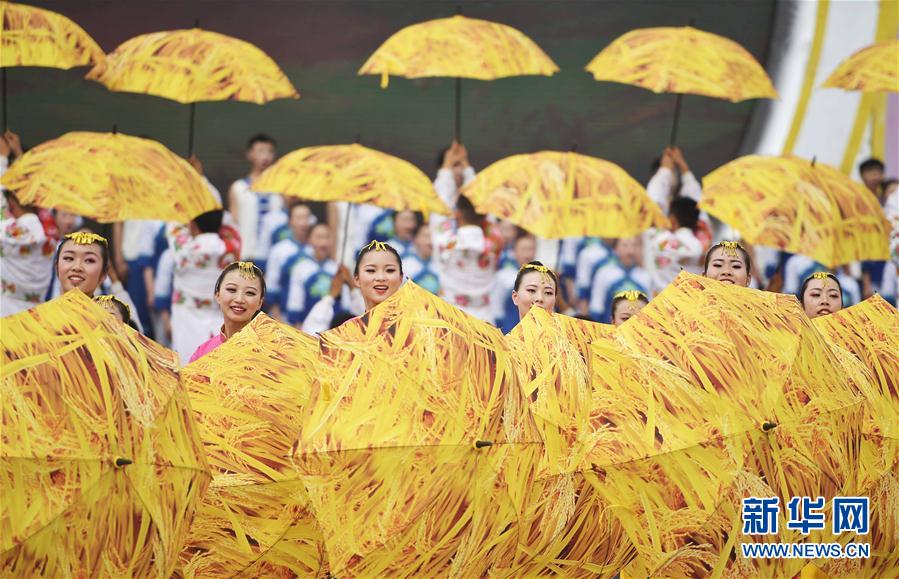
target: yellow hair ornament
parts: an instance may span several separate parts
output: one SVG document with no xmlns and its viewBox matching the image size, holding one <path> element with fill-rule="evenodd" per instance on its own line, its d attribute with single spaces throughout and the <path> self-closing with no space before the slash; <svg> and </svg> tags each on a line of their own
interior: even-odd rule
<svg viewBox="0 0 899 579">
<path fill-rule="evenodd" d="M 736 255 L 738 249 L 739 250 L 746 251 L 743 247 L 739 242 L 733 241 L 722 241 L 717 244 L 717 246 L 721 247 L 730 255 Z"/>
<path fill-rule="evenodd" d="M 252 262 L 242 261 L 237 262 L 237 267 L 241 276 L 246 279 L 257 279 L 257 272 L 256 274 L 257 266 Z"/>
<path fill-rule="evenodd" d="M 372 240 L 370 243 L 363 247 L 363 250 L 384 251 L 388 251 L 388 245 L 387 243 L 375 240 Z"/>
<path fill-rule="evenodd" d="M 548 267 L 541 265 L 528 263 L 520 267 L 520 271 L 528 270 L 528 269 L 537 271 L 543 274 L 549 275 L 550 271 Z"/>
<path fill-rule="evenodd" d="M 648 298 L 643 292 L 636 290 L 627 290 L 625 291 L 620 291 L 614 295 L 613 299 L 618 299 L 622 298 L 627 300 L 633 302 L 641 299 L 648 302 Z"/>
<path fill-rule="evenodd" d="M 76 245 L 88 245 L 98 243 L 108 247 L 107 239 L 95 233 L 78 231 L 65 235 L 64 239 L 73 241 Z"/>
<path fill-rule="evenodd" d="M 95 302 L 101 305 L 112 304 L 117 304 L 123 307 L 127 313 L 127 317 L 130 321 L 131 317 L 131 311 L 129 306 L 124 302 L 115 296 L 113 295 L 103 295 L 92 298 Z"/>
<path fill-rule="evenodd" d="M 814 273 L 810 275 L 808 279 L 818 279 L 822 280 L 827 279 L 837 279 L 834 275 L 828 272 L 820 271 Z"/>
</svg>

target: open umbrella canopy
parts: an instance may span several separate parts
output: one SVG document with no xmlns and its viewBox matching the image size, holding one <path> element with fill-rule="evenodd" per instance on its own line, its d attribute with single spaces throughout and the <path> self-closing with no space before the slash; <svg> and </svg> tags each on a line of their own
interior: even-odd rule
<svg viewBox="0 0 899 579">
<path fill-rule="evenodd" d="M 892 39 L 866 47 L 856 52 L 845 60 L 836 68 L 821 86 L 827 88 L 839 88 L 851 91 L 876 92 L 899 92 L 899 39 Z"/>
<path fill-rule="evenodd" d="M 498 23 L 457 15 L 452 17 L 432 20 L 412 25 L 398 31 L 384 42 L 361 67 L 358 75 L 373 74 L 382 76 L 382 87 L 386 87 L 390 75 L 408 78 L 451 77 L 490 80 L 513 76 L 530 75 L 550 76 L 559 70 L 557 65 L 530 39 L 517 29 Z"/>
<path fill-rule="evenodd" d="M 34 66 L 67 69 L 78 66 L 101 63 L 104 59 L 104 53 L 97 43 L 79 26 L 69 19 L 59 14 L 32 6 L 3 1 L 0 4 L 0 67 L 23 66 Z"/>
<path fill-rule="evenodd" d="M 352 203 L 365 203 L 399 211 L 408 209 L 425 213 L 450 214 L 449 210 L 436 193 L 429 178 L 411 163 L 397 157 L 357 144 L 301 148 L 283 156 L 251 184 L 253 190 L 273 192 L 310 201 L 344 201 Z"/>
<path fill-rule="evenodd" d="M 704 178 L 703 197 L 698 207 L 738 230 L 746 241 L 808 256 L 828 267 L 834 267 L 857 260 L 889 260 L 888 234 L 889 224 L 877 199 L 869 190 L 832 166 L 791 156 L 769 157 L 751 155 L 739 158 L 720 167 Z"/>
<path fill-rule="evenodd" d="M 198 173 L 184 160 L 156 141 L 113 133 L 71 132 L 31 149 L 4 174 L 0 183 L 14 192 L 22 203 L 61 209 L 104 222 L 116 222 L 128 219 L 156 219 L 186 223 L 198 215 L 221 207 Z"/>
<path fill-rule="evenodd" d="M 335 576 L 456 577 L 483 576 L 491 566 L 495 546 L 516 539 L 511 525 L 517 521 L 516 499 L 527 492 L 529 481 L 525 475 L 512 484 L 499 472 L 520 447 L 526 447 L 529 419 L 502 336 L 497 329 L 468 315 L 409 281 L 394 295 L 365 314 L 321 335 L 320 357 L 295 457 L 324 535 L 331 571 Z"/>
<path fill-rule="evenodd" d="M 631 363 L 609 367 L 607 347 L 594 345 L 593 378 L 600 416 L 635 461 L 608 460 L 597 464 L 605 476 L 606 485 L 598 487 L 617 508 L 616 513 L 641 554 L 633 565 L 638 575 L 677 575 L 683 573 L 721 573 L 726 567 L 742 575 L 791 575 L 791 562 L 744 559 L 737 551 L 742 497 L 778 497 L 783 506 L 792 496 L 831 497 L 858 492 L 857 477 L 843 465 L 854 463 L 862 419 L 864 376 L 845 373 L 839 359 L 802 311 L 794 297 L 741 288 L 682 272 L 666 289 L 616 331 L 616 341 L 633 355 Z M 823 540 L 824 532 L 810 535 L 781 531 L 778 542 Z M 771 539 L 747 536 L 744 542 Z"/>
<path fill-rule="evenodd" d="M 683 27 L 660 27 L 633 30 L 616 39 L 593 58 L 586 68 L 598 81 L 609 81 L 638 86 L 657 93 L 697 94 L 736 102 L 756 98 L 777 98 L 777 93 L 761 65 L 739 44 L 724 37 L 687 26 Z"/>
<path fill-rule="evenodd" d="M 885 576 L 899 567 L 899 422 L 896 417 L 899 406 L 899 312 L 882 298 L 876 295 L 860 303 L 832 314 L 815 318 L 813 323 L 838 352 L 844 351 L 851 360 L 843 360 L 847 373 L 853 372 L 851 361 L 860 364 L 868 373 L 870 387 L 863 391 L 866 400 L 865 419 L 861 429 L 866 437 L 855 463 L 863 490 L 858 495 L 870 497 L 872 529 L 869 538 L 874 556 L 866 560 L 829 561 L 821 565 L 828 575 Z"/>
<path fill-rule="evenodd" d="M 198 28 L 144 34 L 128 40 L 115 49 L 104 61 L 90 71 L 86 78 L 98 81 L 112 91 L 150 94 L 186 104 L 207 101 L 233 100 L 261 104 L 280 98 L 299 98 L 299 94 L 275 62 L 259 48 L 242 40 Z"/>
<path fill-rule="evenodd" d="M 611 339 L 614 327 L 547 312 L 536 305 L 506 337 L 513 363 L 543 444 L 540 455 L 534 463 L 536 474 L 526 498 L 520 524 L 525 531 L 516 555 L 500 575 L 512 577 L 535 576 L 554 573 L 566 577 L 613 577 L 632 559 L 635 552 L 621 526 L 613 516 L 610 505 L 594 488 L 601 483 L 592 471 L 591 458 L 598 452 L 606 452 L 600 426 L 591 420 L 594 403 L 589 363 L 591 343 Z"/>
<path fill-rule="evenodd" d="M 668 221 L 640 184 L 615 163 L 571 152 L 542 151 L 530 154 L 516 155 L 500 160 L 483 170 L 462 190 L 478 211 L 506 219 L 541 237 L 549 239 L 576 236 L 631 237 L 652 226 L 665 227 Z"/>
<path fill-rule="evenodd" d="M 22 313 L 2 319 L 2 383 L 0 413 L 3 441 L 0 451 L 0 574 L 7 576 L 89 577 L 97 576 L 170 577 L 197 504 L 209 481 L 208 467 L 191 413 L 187 395 L 178 381 L 177 356 L 117 321 L 78 290 Z"/>
<path fill-rule="evenodd" d="M 299 432 L 301 414 L 310 394 L 312 367 L 318 351 L 318 340 L 261 314 L 219 348 L 182 369 L 181 378 L 188 393 L 213 476 L 212 483 L 199 506 L 180 558 L 183 577 L 236 576 L 316 576 L 326 569 L 323 538 L 308 507 L 308 498 L 289 456 Z"/>
</svg>

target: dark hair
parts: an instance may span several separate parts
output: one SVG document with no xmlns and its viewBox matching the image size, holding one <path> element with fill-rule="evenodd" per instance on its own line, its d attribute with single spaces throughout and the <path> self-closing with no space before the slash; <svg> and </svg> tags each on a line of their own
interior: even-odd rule
<svg viewBox="0 0 899 579">
<path fill-rule="evenodd" d="M 532 239 L 536 241 L 537 237 L 533 234 L 521 228 L 516 226 L 517 228 L 516 236 L 513 242 L 513 248 L 520 241 L 524 239 Z"/>
<path fill-rule="evenodd" d="M 804 297 L 805 292 L 810 281 L 814 279 L 826 278 L 835 281 L 839 289 L 841 302 L 843 294 L 841 285 L 838 278 L 833 274 L 829 272 L 816 272 L 806 277 L 801 286 L 798 297 L 803 307 L 805 306 Z"/>
<path fill-rule="evenodd" d="M 869 170 L 877 170 L 884 171 L 885 167 L 884 164 L 881 160 L 874 158 L 869 158 L 861 163 L 859 166 L 859 174 Z"/>
<path fill-rule="evenodd" d="M 559 292 L 559 282 L 556 273 L 551 269 L 545 267 L 541 261 L 531 261 L 521 267 L 518 272 L 515 279 L 513 290 L 517 292 L 525 274 L 535 271 L 548 274 L 554 282 L 555 290 Z"/>
<path fill-rule="evenodd" d="M 266 285 L 263 272 L 261 270 L 255 263 L 246 261 L 236 261 L 231 263 L 222 270 L 216 281 L 214 288 L 214 294 L 218 294 L 222 283 L 225 276 L 232 271 L 239 269 L 251 270 L 256 279 L 258 279 L 261 287 L 261 300 L 264 301 L 266 290 Z"/>
<path fill-rule="evenodd" d="M 470 199 L 464 195 L 460 194 L 457 199 L 456 208 L 461 214 L 463 220 L 473 224 L 481 221 L 485 218 L 482 214 L 478 213 Z"/>
<path fill-rule="evenodd" d="M 26 213 L 37 213 L 39 210 L 39 206 L 32 204 L 22 204 L 18 197 L 11 191 L 7 189 L 3 189 L 3 194 L 9 204 L 14 202 L 22 211 Z"/>
<path fill-rule="evenodd" d="M 271 137 L 264 133 L 259 133 L 252 136 L 247 142 L 246 149 L 249 150 L 257 143 L 267 143 L 273 146 L 277 145 L 276 141 Z"/>
<path fill-rule="evenodd" d="M 354 276 L 358 277 L 361 260 L 368 253 L 374 251 L 387 251 L 395 256 L 399 267 L 400 276 L 403 277 L 403 269 L 402 260 L 398 252 L 394 247 L 387 243 L 378 241 L 372 241 L 358 251 L 353 272 Z"/>
<path fill-rule="evenodd" d="M 108 274 L 110 260 L 109 253 L 108 243 L 103 243 L 107 240 L 101 236 L 97 236 L 104 240 L 103 242 L 99 241 L 92 242 L 91 245 L 99 245 L 102 262 L 102 273 L 104 276 Z M 53 271 L 58 274 L 58 264 L 61 251 L 66 242 L 70 241 L 75 242 L 72 236 L 74 234 L 68 234 L 58 244 L 55 252 L 53 264 Z"/>
<path fill-rule="evenodd" d="M 193 220 L 199 230 L 203 233 L 218 233 L 218 232 L 222 225 L 223 217 L 223 210 L 214 210 L 196 216 Z"/>
<path fill-rule="evenodd" d="M 881 188 L 885 193 L 889 186 L 890 186 L 894 184 L 899 183 L 899 179 L 893 178 L 889 178 L 884 180 L 881 182 Z"/>
<path fill-rule="evenodd" d="M 100 304 L 107 303 L 112 303 L 119 312 L 124 323 L 137 330 L 136 324 L 132 320 L 130 308 L 127 304 L 112 294 L 108 295 L 96 296 L 92 300 Z"/>
<path fill-rule="evenodd" d="M 610 312 L 613 319 L 614 317 L 617 305 L 624 301 L 630 301 L 627 296 L 616 294 L 616 297 L 614 297 L 611 306 Z M 644 301 L 647 305 L 649 302 L 649 298 L 642 292 L 638 292 L 639 295 L 635 301 Z"/>
<path fill-rule="evenodd" d="M 703 275 L 707 272 L 712 253 L 719 248 L 726 247 L 726 244 L 734 244 L 735 249 L 739 251 L 745 263 L 747 271 L 750 275 L 752 270 L 751 265 L 751 259 L 748 253 L 743 246 L 736 242 L 730 241 L 720 241 L 709 248 L 708 252 L 706 254 L 704 262 Z"/>
<path fill-rule="evenodd" d="M 696 200 L 679 196 L 672 200 L 669 210 L 669 215 L 676 218 L 680 227 L 685 227 L 695 231 L 698 224 L 699 212 Z"/>
</svg>

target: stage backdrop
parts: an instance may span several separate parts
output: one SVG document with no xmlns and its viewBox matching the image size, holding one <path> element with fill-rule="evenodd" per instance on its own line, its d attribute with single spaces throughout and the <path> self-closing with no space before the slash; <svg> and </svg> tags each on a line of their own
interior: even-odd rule
<svg viewBox="0 0 899 579">
<path fill-rule="evenodd" d="M 247 137 L 263 131 L 277 139 L 281 153 L 303 146 L 353 142 L 358 136 L 363 144 L 406 158 L 433 175 L 437 151 L 448 144 L 453 135 L 453 81 L 448 79 L 411 80 L 391 78 L 388 89 L 379 88 L 380 78 L 355 74 L 363 62 L 389 35 L 412 23 L 452 15 L 460 3 L 465 15 L 515 26 L 539 44 L 562 69 L 553 77 L 523 77 L 490 82 L 463 81 L 462 134 L 476 169 L 508 155 L 545 149 L 576 150 L 616 162 L 645 184 L 651 162 L 668 142 L 675 101 L 674 95 L 657 95 L 638 88 L 593 80 L 583 69 L 592 57 L 619 35 L 639 27 L 686 25 L 692 18 L 696 27 L 734 39 L 765 64 L 775 5 L 774 0 L 742 0 L 738 4 L 703 0 L 533 1 L 454 2 L 415 0 L 376 1 L 340 0 L 302 1 L 245 0 L 169 1 L 96 1 L 67 0 L 30 3 L 62 13 L 79 23 L 108 52 L 132 36 L 154 31 L 191 27 L 198 18 L 201 27 L 244 39 L 260 47 L 278 62 L 302 95 L 302 99 L 278 101 L 262 106 L 239 103 L 205 103 L 198 105 L 196 150 L 213 182 L 222 190 L 247 170 L 241 154 Z M 20 133 L 27 147 L 74 130 L 110 131 L 115 123 L 121 132 L 155 138 L 181 154 L 186 154 L 188 106 L 150 96 L 108 92 L 103 86 L 82 78 L 87 69 L 63 70 L 12 67 L 8 72 L 10 129 Z M 684 101 L 679 141 L 693 170 L 700 176 L 736 156 L 754 101 L 737 104 L 691 95 Z"/>
</svg>

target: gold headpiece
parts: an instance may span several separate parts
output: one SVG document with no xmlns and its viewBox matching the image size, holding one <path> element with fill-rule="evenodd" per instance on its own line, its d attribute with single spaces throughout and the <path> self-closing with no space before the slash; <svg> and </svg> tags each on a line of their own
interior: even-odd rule
<svg viewBox="0 0 899 579">
<path fill-rule="evenodd" d="M 363 250 L 384 251 L 388 251 L 388 245 L 387 243 L 375 240 L 372 240 L 370 243 L 363 247 Z"/>
<path fill-rule="evenodd" d="M 546 275 L 550 275 L 550 269 L 544 265 L 534 264 L 528 263 L 521 266 L 520 271 L 528 270 L 529 269 L 534 270 Z"/>
<path fill-rule="evenodd" d="M 828 272 L 823 271 L 819 271 L 814 273 L 809 276 L 809 279 L 827 279 L 829 278 L 836 279 L 834 275 Z"/>
<path fill-rule="evenodd" d="M 736 255 L 737 249 L 744 251 L 746 250 L 739 242 L 735 241 L 722 241 L 715 245 L 722 248 L 730 255 Z"/>
<path fill-rule="evenodd" d="M 88 245 L 98 243 L 108 247 L 107 239 L 95 233 L 89 232 L 78 231 L 76 232 L 70 233 L 64 236 L 64 239 L 71 240 L 78 245 Z"/>
<path fill-rule="evenodd" d="M 131 317 L 131 312 L 130 308 L 127 304 L 117 297 L 113 295 L 101 295 L 93 298 L 95 302 L 102 305 L 104 304 L 115 303 L 123 306 L 127 314 L 127 317 L 130 321 Z"/>
<path fill-rule="evenodd" d="M 625 291 L 620 291 L 614 295 L 613 299 L 617 299 L 622 298 L 632 302 L 641 299 L 648 302 L 649 300 L 647 296 L 643 292 L 636 290 L 627 290 Z"/>
<path fill-rule="evenodd" d="M 253 262 L 245 261 L 238 261 L 237 264 L 240 275 L 245 279 L 257 279 L 257 272 L 256 274 L 257 266 Z"/>
</svg>

